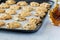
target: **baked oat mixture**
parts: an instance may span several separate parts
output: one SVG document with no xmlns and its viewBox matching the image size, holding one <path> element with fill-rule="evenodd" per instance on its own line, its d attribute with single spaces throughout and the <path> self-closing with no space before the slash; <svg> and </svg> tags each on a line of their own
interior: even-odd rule
<svg viewBox="0 0 60 40">
<path fill-rule="evenodd" d="M 47 14 L 45 13 L 48 12 L 49 7 L 50 9 L 50 4 L 45 2 L 41 3 L 36 2 L 32 2 L 29 4 L 25 1 L 20 1 L 16 3 L 14 0 L 8 0 L 4 3 L 1 3 L 0 6 L 0 27 L 4 26 L 4 28 L 13 29 L 18 29 L 29 30 L 33 30 L 38 27 L 37 26 L 39 23 L 40 25 L 43 19 L 41 18 L 45 18 L 43 17 Z"/>
</svg>

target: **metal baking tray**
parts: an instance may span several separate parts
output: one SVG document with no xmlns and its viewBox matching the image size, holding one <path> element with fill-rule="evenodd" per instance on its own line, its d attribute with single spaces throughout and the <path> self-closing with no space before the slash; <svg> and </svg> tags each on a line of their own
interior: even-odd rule
<svg viewBox="0 0 60 40">
<path fill-rule="evenodd" d="M 20 33 L 34 33 L 34 32 L 37 32 L 41 28 L 41 26 L 44 26 L 42 25 L 44 22 L 46 16 L 47 16 L 47 13 L 46 16 L 43 19 L 42 23 L 35 30 L 17 30 L 17 29 L 6 29 L 6 28 L 0 28 L 0 30 L 2 30 L 2 31 L 10 31 L 10 32 L 20 32 Z M 50 8 L 54 5 L 54 2 L 49 0 L 15 0 L 17 3 L 18 1 L 26 1 L 29 4 L 30 2 L 39 2 L 39 3 L 42 3 L 42 2 L 47 2 L 51 4 L 51 7 Z M 6 0 L 1 0 L 0 3 L 5 2 Z M 48 13 L 48 12 L 47 12 Z"/>
</svg>

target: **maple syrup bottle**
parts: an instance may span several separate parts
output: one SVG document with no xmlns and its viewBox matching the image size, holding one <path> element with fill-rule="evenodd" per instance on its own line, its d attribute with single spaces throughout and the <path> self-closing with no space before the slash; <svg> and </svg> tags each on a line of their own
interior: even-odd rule
<svg viewBox="0 0 60 40">
<path fill-rule="evenodd" d="M 53 24 L 57 26 L 60 26 L 60 5 L 59 4 L 55 4 L 57 5 L 51 10 L 50 11 L 50 19 L 51 19 Z"/>
</svg>

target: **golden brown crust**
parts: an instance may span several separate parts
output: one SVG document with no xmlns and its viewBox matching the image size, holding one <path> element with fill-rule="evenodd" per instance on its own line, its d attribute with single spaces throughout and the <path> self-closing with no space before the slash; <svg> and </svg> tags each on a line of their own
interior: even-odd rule
<svg viewBox="0 0 60 40">
<path fill-rule="evenodd" d="M 35 16 L 39 17 L 43 17 L 42 18 L 47 14 L 41 11 L 37 11 L 37 14 L 36 12 Z"/>
<path fill-rule="evenodd" d="M 0 27 L 4 26 L 5 24 L 5 22 L 1 21 L 0 22 Z"/>
<path fill-rule="evenodd" d="M 5 9 L 3 8 L 9 8 L 11 6 L 5 3 L 1 3 L 0 5 L 0 9 L 1 8 Z"/>
<path fill-rule="evenodd" d="M 25 30 L 34 30 L 36 28 L 36 24 L 27 24 L 22 28 Z"/>
<path fill-rule="evenodd" d="M 31 13 L 26 11 L 23 11 L 19 14 L 24 17 L 31 16 Z"/>
<path fill-rule="evenodd" d="M 0 9 L 0 13 L 4 13 L 6 11 L 4 9 Z"/>
<path fill-rule="evenodd" d="M 0 16 L 0 20 L 7 20 L 12 19 L 12 16 L 8 14 L 3 14 L 5 15 Z"/>
<path fill-rule="evenodd" d="M 30 6 L 24 6 L 23 9 L 24 11 L 28 11 L 29 12 L 33 10 L 34 9 Z"/>
<path fill-rule="evenodd" d="M 7 4 L 11 5 L 17 3 L 13 0 L 7 0 L 6 3 Z"/>
<path fill-rule="evenodd" d="M 23 15 L 22 17 L 19 13 L 18 18 L 18 20 L 23 21 L 27 20 L 26 19 Z"/>
<path fill-rule="evenodd" d="M 17 22 L 12 22 L 7 24 L 7 28 L 12 29 L 21 27 L 21 24 Z"/>
<path fill-rule="evenodd" d="M 48 9 L 43 7 L 37 7 L 36 10 L 36 12 L 41 11 L 45 12 L 44 13 L 48 11 Z"/>
<path fill-rule="evenodd" d="M 39 24 L 41 21 L 41 19 L 39 18 L 30 18 L 29 21 L 30 24 Z"/>
<path fill-rule="evenodd" d="M 28 3 L 24 1 L 21 1 L 16 4 L 19 6 L 24 6 L 28 5 Z"/>
<path fill-rule="evenodd" d="M 40 7 L 48 8 L 46 9 L 50 8 L 50 4 L 45 2 L 43 3 L 42 4 L 41 2 Z"/>
<path fill-rule="evenodd" d="M 39 6 L 39 3 L 35 2 L 31 2 L 30 5 L 30 6 L 37 7 Z"/>
<path fill-rule="evenodd" d="M 7 9 L 6 13 L 12 15 L 16 14 L 16 11 L 14 10 L 10 10 L 12 9 L 8 10 Z"/>
<path fill-rule="evenodd" d="M 18 10 L 22 7 L 15 5 L 14 6 L 10 6 L 10 9 L 14 10 Z"/>
</svg>

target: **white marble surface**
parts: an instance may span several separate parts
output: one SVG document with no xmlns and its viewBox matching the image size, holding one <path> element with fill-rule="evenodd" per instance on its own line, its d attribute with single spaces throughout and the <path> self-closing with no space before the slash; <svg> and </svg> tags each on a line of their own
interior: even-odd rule
<svg viewBox="0 0 60 40">
<path fill-rule="evenodd" d="M 60 27 L 56 27 L 52 25 L 51 24 L 49 20 L 48 21 L 48 16 L 40 30 L 38 32 L 30 34 L 15 33 L 7 32 L 0 31 L 0 40 L 60 40 Z"/>
</svg>

